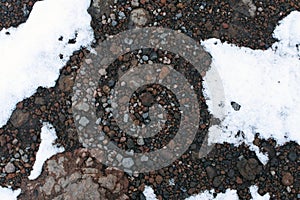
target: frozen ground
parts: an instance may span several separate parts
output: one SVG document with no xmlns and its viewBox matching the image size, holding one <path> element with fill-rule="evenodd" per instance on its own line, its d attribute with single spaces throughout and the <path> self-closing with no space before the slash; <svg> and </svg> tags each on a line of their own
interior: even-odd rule
<svg viewBox="0 0 300 200">
<path fill-rule="evenodd" d="M 292 140 L 299 143 L 300 139 L 297 123 L 300 119 L 300 70 L 299 51 L 296 45 L 300 43 L 300 12 L 293 12 L 281 22 L 274 32 L 274 36 L 280 40 L 267 51 L 253 50 L 246 48 L 240 48 L 226 43 L 222 44 L 218 39 L 211 39 L 201 42 L 213 57 L 213 65 L 217 70 L 222 80 L 226 97 L 222 100 L 225 116 L 220 127 L 212 127 L 219 131 L 219 135 L 210 135 L 210 141 L 219 143 L 228 142 L 238 145 L 244 142 L 257 152 L 259 157 L 263 163 L 267 163 L 267 157 L 259 152 L 252 144 L 255 133 L 259 132 L 261 138 L 275 138 L 279 145 Z M 1 63 L 0 86 L 0 127 L 6 123 L 17 102 L 33 94 L 38 86 L 52 87 L 59 74 L 59 70 L 66 62 L 74 50 L 78 50 L 82 46 L 89 46 L 94 37 L 90 24 L 90 17 L 86 10 L 89 5 L 90 0 L 46 0 L 36 3 L 27 22 L 16 28 L 3 29 L 0 33 L 0 56 Z M 15 199 L 20 191 L 13 191 L 9 189 L 0 188 L 0 199 Z M 217 198 L 237 198 L 236 191 L 231 190 L 223 194 L 218 194 Z M 257 188 L 254 186 L 250 189 L 253 199 L 268 198 L 268 196 L 261 197 L 257 195 Z M 206 191 L 199 195 L 199 199 L 203 197 L 211 198 L 213 191 Z M 240 111 L 235 111 L 231 105 L 232 100 L 241 106 Z M 145 194 L 150 198 L 156 198 L 151 193 L 150 189 L 146 187 Z M 241 137 L 235 137 L 236 131 L 244 131 Z M 76 38 L 76 44 L 68 44 L 69 39 Z M 49 129 L 49 124 L 42 127 L 53 135 Z M 63 54 L 63 59 L 59 59 L 59 54 Z M 33 173 L 32 178 L 36 178 L 37 174 Z M 214 91 L 207 91 L 208 95 Z M 54 137 L 48 140 L 52 141 Z"/>
</svg>

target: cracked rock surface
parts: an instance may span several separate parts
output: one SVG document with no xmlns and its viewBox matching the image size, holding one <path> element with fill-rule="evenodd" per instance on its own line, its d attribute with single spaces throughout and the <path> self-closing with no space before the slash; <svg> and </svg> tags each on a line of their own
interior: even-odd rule
<svg viewBox="0 0 300 200">
<path fill-rule="evenodd" d="M 130 198 L 125 193 L 127 192 L 128 184 L 128 180 L 122 171 L 112 168 L 106 168 L 101 164 L 85 149 L 79 149 L 72 152 L 68 152 L 55 155 L 45 163 L 42 174 L 40 175 L 38 179 L 31 181 L 27 179 L 21 184 L 22 193 L 18 198 L 22 200 L 34 199 L 53 200 L 93 200 L 97 199 L 106 200 L 112 199 L 121 200 L 125 200 Z"/>
</svg>

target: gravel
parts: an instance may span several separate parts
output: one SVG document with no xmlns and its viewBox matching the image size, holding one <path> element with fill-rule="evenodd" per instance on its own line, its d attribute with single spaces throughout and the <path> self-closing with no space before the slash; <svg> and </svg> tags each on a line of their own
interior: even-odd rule
<svg viewBox="0 0 300 200">
<path fill-rule="evenodd" d="M 183 199 L 202 191 L 214 189 L 216 193 L 225 192 L 227 188 L 236 189 L 240 199 L 252 199 L 248 188 L 252 185 L 257 185 L 259 195 L 269 193 L 273 199 L 299 199 L 300 184 L 299 163 L 300 145 L 290 142 L 282 146 L 276 146 L 276 140 L 261 140 L 257 135 L 254 144 L 269 154 L 269 162 L 265 165 L 261 164 L 254 153 L 246 146 L 235 147 L 230 144 L 218 144 L 208 156 L 200 159 L 198 150 L 203 142 L 202 134 L 207 133 L 210 118 L 205 102 L 201 100 L 201 110 L 202 127 L 190 147 L 182 156 L 169 166 L 159 170 L 134 176 L 108 168 L 99 163 L 92 155 L 81 148 L 72 114 L 71 101 L 74 79 L 88 52 L 85 48 L 75 52 L 63 69 L 55 87 L 51 88 L 38 88 L 35 94 L 19 103 L 7 124 L 0 129 L 0 186 L 22 187 L 21 199 L 102 199 L 145 199 L 142 193 L 146 184 L 153 188 L 158 199 Z M 245 46 L 254 49 L 267 49 L 275 40 L 272 33 L 277 22 L 293 10 L 300 10 L 300 1 L 239 1 L 235 0 L 206 2 L 192 1 L 187 2 L 162 0 L 158 1 L 137 0 L 125 1 L 98 1 L 94 0 L 89 10 L 92 17 L 91 24 L 95 33 L 96 43 L 104 40 L 107 35 L 112 35 L 128 29 L 149 26 L 160 26 L 178 30 L 198 41 L 213 37 L 241 46 Z M 114 86 L 115 70 L 123 64 L 128 68 L 128 63 L 134 67 L 138 63 L 160 62 L 169 65 L 180 65 L 179 71 L 196 84 L 195 90 L 201 91 L 201 78 L 193 78 L 189 64 L 171 53 L 155 49 L 147 49 L 122 56 L 107 71 L 100 71 L 112 82 L 103 82 L 101 92 L 108 94 Z M 48 160 L 39 178 L 33 181 L 27 179 L 32 168 L 40 142 L 39 134 L 42 124 L 41 120 L 53 124 L 58 136 L 57 143 L 65 147 L 66 153 L 55 156 Z M 111 123 L 106 128 L 112 140 L 123 148 L 141 152 L 161 148 L 173 138 L 177 128 L 158 134 L 156 138 L 140 140 L 119 133 Z M 21 0 L 23 1 L 0 1 L 0 29 L 16 26 L 26 21 L 35 1 Z M 134 107 L 139 111 L 143 111 L 142 115 L 134 116 L 141 121 L 147 121 L 147 108 L 158 101 L 154 93 L 148 91 L 142 95 L 126 96 L 119 100 L 127 102 L 132 99 L 142 103 L 142 107 Z M 133 164 L 132 158 L 124 158 L 117 154 L 116 159 L 129 169 Z M 82 103 L 77 106 L 84 111 L 88 111 L 87 105 Z M 233 102 L 233 108 L 237 111 L 242 108 L 237 102 Z M 173 111 L 171 123 L 177 121 L 178 115 Z M 82 117 L 80 125 L 85 126 L 90 122 Z M 168 72 L 167 68 L 162 70 L 159 76 L 164 77 Z M 148 161 L 149 157 L 144 156 L 140 162 Z M 163 88 L 151 86 L 158 91 L 163 91 Z M 200 91 L 198 95 L 202 100 L 203 95 Z M 161 104 L 166 106 L 168 101 Z M 134 41 L 127 41 L 128 45 Z M 132 116 L 127 116 L 126 121 Z"/>
</svg>

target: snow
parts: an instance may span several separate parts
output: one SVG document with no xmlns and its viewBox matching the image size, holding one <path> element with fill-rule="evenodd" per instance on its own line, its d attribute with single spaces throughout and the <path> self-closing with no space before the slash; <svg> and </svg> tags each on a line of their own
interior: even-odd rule
<svg viewBox="0 0 300 200">
<path fill-rule="evenodd" d="M 48 87 L 54 86 L 55 82 L 59 75 L 59 70 L 65 65 L 69 58 L 75 50 L 79 50 L 83 46 L 88 47 L 93 39 L 93 32 L 90 26 L 91 16 L 86 12 L 90 4 L 90 0 L 45 0 L 36 2 L 30 15 L 26 23 L 20 25 L 16 28 L 3 29 L 0 33 L 0 67 L 1 71 L 0 76 L 0 127 L 5 125 L 17 103 L 27 97 L 31 96 L 39 86 Z M 74 39 L 77 32 L 76 44 L 68 44 L 69 39 Z M 59 59 L 59 54 L 63 54 L 63 59 Z M 63 37 L 63 41 L 58 41 L 61 36 Z"/>
<path fill-rule="evenodd" d="M 3 200 L 17 200 L 17 196 L 20 195 L 21 191 L 21 189 L 15 190 L 10 189 L 12 188 L 4 188 L 0 186 L 0 199 Z"/>
<path fill-rule="evenodd" d="M 250 186 L 250 188 L 249 188 L 252 198 L 252 200 L 268 200 L 270 199 L 270 195 L 268 193 L 263 196 L 262 197 L 259 193 L 258 195 L 258 188 L 255 184 L 254 186 Z"/>
<path fill-rule="evenodd" d="M 300 12 L 294 11 L 290 15 L 283 19 L 274 31 L 274 37 L 280 40 L 269 49 L 265 51 L 259 50 L 254 50 L 244 47 L 240 48 L 231 44 L 225 43 L 222 44 L 219 39 L 210 39 L 202 42 L 206 50 L 212 55 L 213 59 L 212 68 L 217 71 L 221 79 L 224 89 L 224 93 L 225 99 L 217 99 L 223 106 L 224 116 L 213 113 L 214 115 L 222 120 L 221 126 L 215 126 L 210 129 L 209 141 L 212 143 L 221 143 L 226 142 L 238 145 L 244 143 L 250 146 L 250 149 L 254 150 L 263 164 L 267 164 L 268 156 L 258 151 L 258 147 L 253 145 L 254 135 L 259 132 L 261 138 L 267 139 L 272 138 L 276 139 L 279 146 L 288 141 L 294 141 L 300 144 L 300 127 L 297 125 L 300 120 L 300 54 L 296 44 L 300 44 Z M 204 85 L 208 99 L 208 104 L 212 113 L 213 111 L 210 95 L 214 92 L 208 87 Z M 235 111 L 231 105 L 232 100 L 241 105 L 240 111 Z M 244 132 L 244 136 L 237 137 L 236 134 L 239 130 Z M 213 70 L 209 70 L 207 76 L 214 76 L 209 74 Z"/>
<path fill-rule="evenodd" d="M 41 142 L 39 148 L 39 149 L 36 155 L 36 160 L 34 164 L 33 169 L 30 174 L 29 179 L 29 180 L 33 180 L 35 179 L 41 174 L 43 165 L 46 160 L 56 154 L 59 153 L 63 152 L 65 149 L 62 147 L 58 147 L 54 145 L 53 144 L 57 138 L 56 133 L 54 128 L 51 124 L 47 123 L 43 123 L 43 126 L 41 130 Z"/>
<path fill-rule="evenodd" d="M 204 191 L 204 192 L 197 195 L 192 196 L 186 199 L 187 200 L 239 200 L 236 190 L 232 190 L 228 189 L 224 192 L 226 193 L 218 193 L 216 197 L 214 197 L 214 195 L 215 191 L 213 190 L 207 191 L 209 190 Z"/>
<path fill-rule="evenodd" d="M 145 188 L 143 192 L 143 193 L 146 198 L 146 200 L 157 200 L 155 193 L 154 195 L 154 190 L 149 186 L 145 186 Z"/>
</svg>

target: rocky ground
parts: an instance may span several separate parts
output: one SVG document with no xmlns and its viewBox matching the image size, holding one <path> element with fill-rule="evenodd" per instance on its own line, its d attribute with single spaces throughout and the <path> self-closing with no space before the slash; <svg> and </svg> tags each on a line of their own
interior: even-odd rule
<svg viewBox="0 0 300 200">
<path fill-rule="evenodd" d="M 80 67 L 89 53 L 86 49 L 82 49 L 74 53 L 70 60 L 62 70 L 54 88 L 38 88 L 35 94 L 19 103 L 7 124 L 0 129 L 0 186 L 10 185 L 14 188 L 22 188 L 20 199 L 146 199 L 142 193 L 146 184 L 154 189 L 158 199 L 183 199 L 204 190 L 215 189 L 216 192 L 223 192 L 228 188 L 237 189 L 240 199 L 250 199 L 249 186 L 257 184 L 259 188 L 258 192 L 262 195 L 268 192 L 273 199 L 300 199 L 300 167 L 299 163 L 300 145 L 290 142 L 282 146 L 276 146 L 276 140 L 262 140 L 257 136 L 253 142 L 263 151 L 268 152 L 269 161 L 266 165 L 262 165 L 254 153 L 246 146 L 235 147 L 230 144 L 217 144 L 208 156 L 199 159 L 198 150 L 203 138 L 201 136 L 207 132 L 208 123 L 204 123 L 189 149 L 177 160 L 171 165 L 162 169 L 148 173 L 131 176 L 127 174 L 105 166 L 98 162 L 91 153 L 83 149 L 79 141 L 72 113 L 71 102 L 74 80 Z M 94 45 L 106 39 L 107 35 L 115 34 L 135 27 L 158 26 L 179 30 L 197 40 L 210 38 L 214 37 L 241 46 L 245 46 L 254 49 L 268 49 L 275 40 L 271 35 L 278 21 L 294 10 L 300 10 L 300 1 L 277 0 L 271 1 L 256 1 L 246 4 L 238 0 L 196 1 L 138 0 L 98 1 L 94 0 L 89 9 L 92 19 L 91 25 L 94 30 L 96 41 Z M 41 121 L 49 122 L 55 127 L 58 138 L 57 143 L 64 147 L 66 151 L 49 159 L 44 166 L 42 175 L 36 180 L 31 181 L 27 178 L 33 166 L 40 142 Z M 152 49 L 129 53 L 120 58 L 108 68 L 107 73 L 113 79 L 116 70 L 122 65 L 129 66 L 139 62 L 164 62 L 166 58 L 170 60 L 169 65 L 181 63 L 188 69 L 188 64 L 178 58 L 170 52 L 166 53 Z M 0 0 L 0 29 L 15 26 L 26 21 L 35 1 Z M 106 132 L 123 148 L 137 148 L 139 141 L 119 141 L 117 132 L 112 133 L 109 125 Z M 202 98 L 201 118 L 209 123 L 210 116 Z M 139 97 L 146 107 L 152 104 L 154 99 L 146 95 Z M 114 85 L 105 80 L 100 83 L 99 88 L 110 90 Z M 161 144 L 154 144 L 160 141 L 158 139 L 146 144 L 148 148 L 159 148 Z M 192 80 L 201 88 L 201 80 Z M 191 78 L 189 73 L 186 73 L 187 78 Z M 199 98 L 204 96 L 199 92 Z"/>
</svg>

